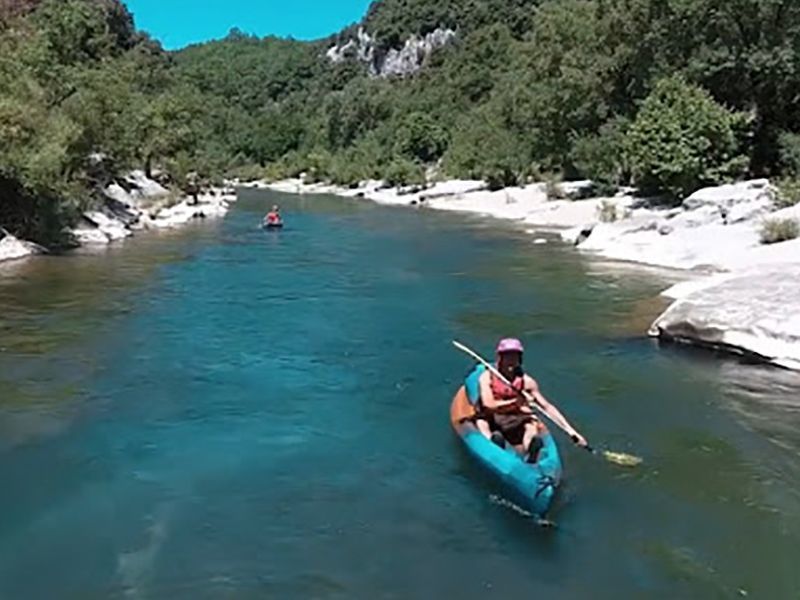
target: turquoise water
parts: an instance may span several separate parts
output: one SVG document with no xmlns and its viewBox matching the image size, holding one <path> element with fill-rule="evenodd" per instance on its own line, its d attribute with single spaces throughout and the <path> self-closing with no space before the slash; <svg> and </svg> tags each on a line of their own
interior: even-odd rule
<svg viewBox="0 0 800 600">
<path fill-rule="evenodd" d="M 171 233 L 143 236 L 122 248 L 3 267 L 0 296 L 0 598 L 333 598 L 528 597 L 546 593 L 555 598 L 797 598 L 800 592 L 800 376 L 656 344 L 639 335 L 660 306 L 661 275 L 590 260 L 559 244 L 533 245 L 530 237 L 505 227 L 464 217 L 381 207 L 329 198 L 304 198 L 249 191 L 225 220 Z M 643 454 L 646 464 L 633 472 L 616 468 L 560 442 L 568 479 L 552 515 L 559 527 L 544 531 L 513 508 L 470 461 L 449 430 L 448 404 L 470 362 L 448 345 L 456 337 L 488 353 L 497 336 L 518 333 L 528 344 L 527 364 L 544 388 L 594 444 Z M 261 213 L 276 200 L 284 206 L 288 229 L 265 234 L 256 228 Z"/>
</svg>

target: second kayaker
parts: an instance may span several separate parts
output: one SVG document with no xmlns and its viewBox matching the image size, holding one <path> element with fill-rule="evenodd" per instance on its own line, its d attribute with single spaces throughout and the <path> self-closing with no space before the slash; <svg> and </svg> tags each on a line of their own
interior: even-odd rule
<svg viewBox="0 0 800 600">
<path fill-rule="evenodd" d="M 497 361 L 496 368 L 513 386 L 509 386 L 487 370 L 480 375 L 480 402 L 476 426 L 487 438 L 504 447 L 506 442 L 520 448 L 530 461 L 535 461 L 542 443 L 538 435 L 538 418 L 519 392 L 525 390 L 534 400 L 538 409 L 566 431 L 578 445 L 587 446 L 587 441 L 567 420 L 554 405 L 549 402 L 541 392 L 535 379 L 525 373 L 522 367 L 524 348 L 519 339 L 507 338 L 500 341 L 496 349 Z"/>
<path fill-rule="evenodd" d="M 280 209 L 277 205 L 273 205 L 271 212 L 270 210 L 264 218 L 263 223 L 266 226 L 277 226 L 282 224 L 282 219 L 280 213 Z"/>
</svg>

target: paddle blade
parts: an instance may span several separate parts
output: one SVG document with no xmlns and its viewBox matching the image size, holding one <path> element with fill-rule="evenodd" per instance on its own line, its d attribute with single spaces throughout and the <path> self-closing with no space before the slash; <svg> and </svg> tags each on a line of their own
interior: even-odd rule
<svg viewBox="0 0 800 600">
<path fill-rule="evenodd" d="M 639 465 L 643 462 L 642 458 L 630 454 L 607 451 L 603 451 L 603 455 L 607 461 L 625 467 L 635 467 Z"/>
</svg>

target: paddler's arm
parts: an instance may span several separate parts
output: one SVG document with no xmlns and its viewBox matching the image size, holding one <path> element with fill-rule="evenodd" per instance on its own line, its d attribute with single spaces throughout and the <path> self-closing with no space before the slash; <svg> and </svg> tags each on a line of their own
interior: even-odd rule
<svg viewBox="0 0 800 600">
<path fill-rule="evenodd" d="M 538 384 L 534 379 L 530 378 L 526 386 L 526 390 L 534 399 L 541 411 L 566 432 L 575 440 L 577 444 L 584 447 L 589 444 L 586 440 L 569 422 L 558 409 L 556 406 L 549 402 L 540 390 Z"/>
</svg>

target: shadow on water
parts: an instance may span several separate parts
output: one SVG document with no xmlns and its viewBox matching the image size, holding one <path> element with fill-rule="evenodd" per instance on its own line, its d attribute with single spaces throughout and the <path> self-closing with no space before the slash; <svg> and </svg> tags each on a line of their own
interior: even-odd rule
<svg viewBox="0 0 800 600">
<path fill-rule="evenodd" d="M 664 304 L 658 294 L 675 276 L 592 260 L 556 242 L 536 246 L 516 228 L 453 215 L 384 207 L 326 197 L 301 197 L 250 191 L 225 220 L 163 235 L 143 236 L 107 252 L 33 261 L 0 278 L 0 478 L 8 492 L 0 495 L 0 598 L 97 597 L 271 597 L 470 598 L 543 594 L 558 598 L 795 597 L 800 586 L 796 567 L 800 545 L 800 450 L 797 375 L 674 347 L 660 347 L 642 334 Z M 455 337 L 489 355 L 497 337 L 513 332 L 526 338 L 526 365 L 549 395 L 598 446 L 643 455 L 644 466 L 624 471 L 576 449 L 560 437 L 567 481 L 552 515 L 559 527 L 545 531 L 506 503 L 493 483 L 468 458 L 448 426 L 448 403 L 470 364 L 449 346 Z M 269 205 L 281 203 L 288 229 L 263 233 L 257 225 Z"/>
</svg>

